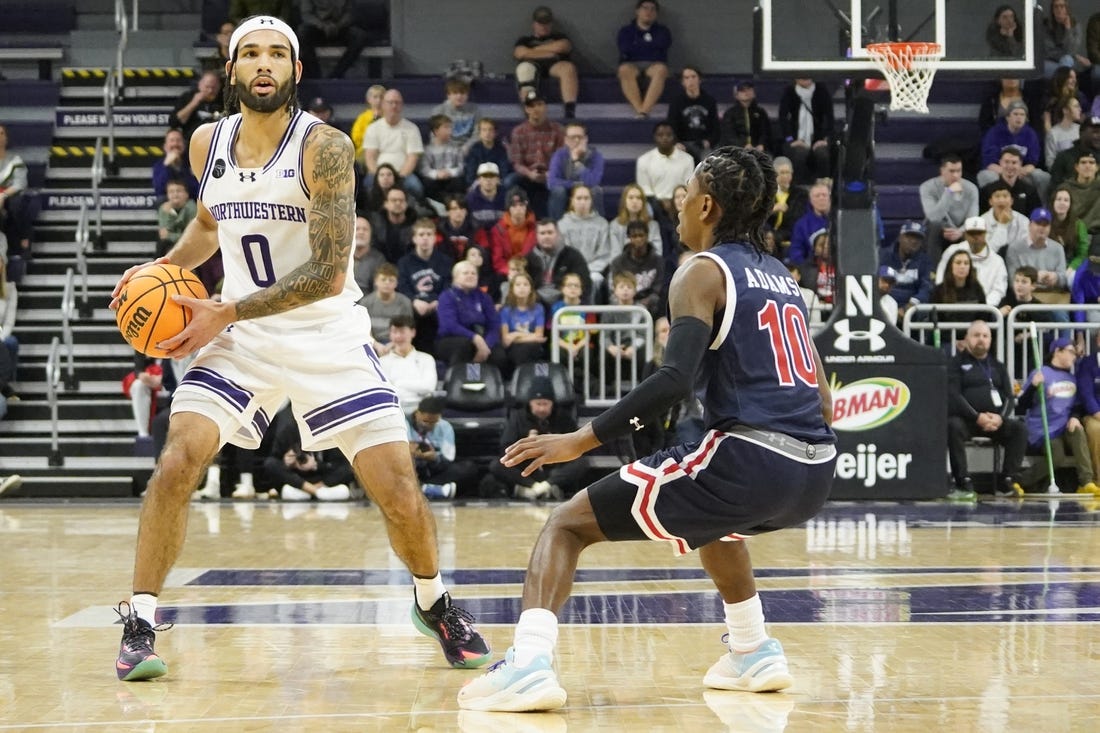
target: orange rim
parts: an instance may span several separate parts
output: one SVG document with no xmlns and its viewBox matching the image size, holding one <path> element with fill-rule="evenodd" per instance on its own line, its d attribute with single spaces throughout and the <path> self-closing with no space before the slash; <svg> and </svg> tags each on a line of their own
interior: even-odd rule
<svg viewBox="0 0 1100 733">
<path fill-rule="evenodd" d="M 871 52 L 874 58 L 894 70 L 903 69 L 908 70 L 913 59 L 922 57 L 931 60 L 938 59 L 942 53 L 940 44 L 927 42 L 885 42 L 879 43 L 867 44 L 866 49 Z"/>
</svg>

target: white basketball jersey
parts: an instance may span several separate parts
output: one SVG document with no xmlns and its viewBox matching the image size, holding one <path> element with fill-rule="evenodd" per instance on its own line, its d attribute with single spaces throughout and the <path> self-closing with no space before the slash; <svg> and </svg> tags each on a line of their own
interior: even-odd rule
<svg viewBox="0 0 1100 733">
<path fill-rule="evenodd" d="M 294 112 L 290 125 L 271 159 L 261 168 L 243 168 L 238 165 L 234 151 L 242 121 L 240 113 L 218 120 L 212 136 L 209 154 L 200 182 L 199 198 L 218 223 L 218 232 L 224 270 L 223 297 L 228 300 L 237 300 L 271 285 L 309 260 L 311 256 L 307 219 L 310 205 L 310 191 L 303 175 L 304 142 L 310 129 L 323 122 L 300 110 Z M 246 332 L 266 333 L 313 326 L 345 316 L 363 295 L 353 277 L 352 248 L 348 252 L 348 274 L 341 294 L 273 315 L 235 323 L 234 328 Z M 353 213 L 349 212 L 348 231 L 354 231 Z"/>
</svg>

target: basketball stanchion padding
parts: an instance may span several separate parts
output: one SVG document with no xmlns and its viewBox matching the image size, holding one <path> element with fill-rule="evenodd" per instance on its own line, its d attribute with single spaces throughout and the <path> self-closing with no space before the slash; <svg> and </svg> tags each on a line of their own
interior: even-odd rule
<svg viewBox="0 0 1100 733">
<path fill-rule="evenodd" d="M 133 275 L 119 296 L 119 306 L 116 312 L 116 322 L 123 337 L 134 349 L 147 356 L 164 357 L 166 352 L 157 348 L 157 344 L 180 333 L 191 320 L 191 311 L 172 300 L 172 296 L 181 295 L 203 300 L 209 296 L 202 282 L 190 271 L 173 264 L 154 264 L 140 270 Z"/>
<path fill-rule="evenodd" d="M 890 86 L 891 96 L 890 110 L 908 110 L 928 114 L 927 100 L 934 77 L 943 56 L 943 50 L 939 44 L 923 42 L 887 42 L 867 44 L 866 49 L 871 59 L 883 74 Z"/>
</svg>

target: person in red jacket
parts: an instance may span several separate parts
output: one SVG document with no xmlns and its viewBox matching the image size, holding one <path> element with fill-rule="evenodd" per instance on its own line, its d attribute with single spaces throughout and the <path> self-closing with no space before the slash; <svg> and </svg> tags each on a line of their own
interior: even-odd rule
<svg viewBox="0 0 1100 733">
<path fill-rule="evenodd" d="M 493 268 L 499 275 L 506 276 L 508 272 L 508 261 L 513 257 L 524 257 L 532 250 L 536 242 L 536 216 L 530 211 L 528 195 L 522 188 L 514 187 L 508 192 L 506 199 L 508 210 L 489 231 L 488 236 Z"/>
</svg>

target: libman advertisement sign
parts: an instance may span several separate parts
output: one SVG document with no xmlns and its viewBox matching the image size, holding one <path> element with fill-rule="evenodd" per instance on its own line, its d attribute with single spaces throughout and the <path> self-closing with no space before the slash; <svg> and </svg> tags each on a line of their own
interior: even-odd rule
<svg viewBox="0 0 1100 733">
<path fill-rule="evenodd" d="M 832 499 L 932 499 L 946 494 L 946 356 L 940 351 L 916 343 L 883 318 L 873 277 L 867 276 L 848 276 L 838 279 L 835 307 L 830 319 L 815 339 L 833 395 L 833 427 L 838 437 L 838 457 Z"/>
</svg>

